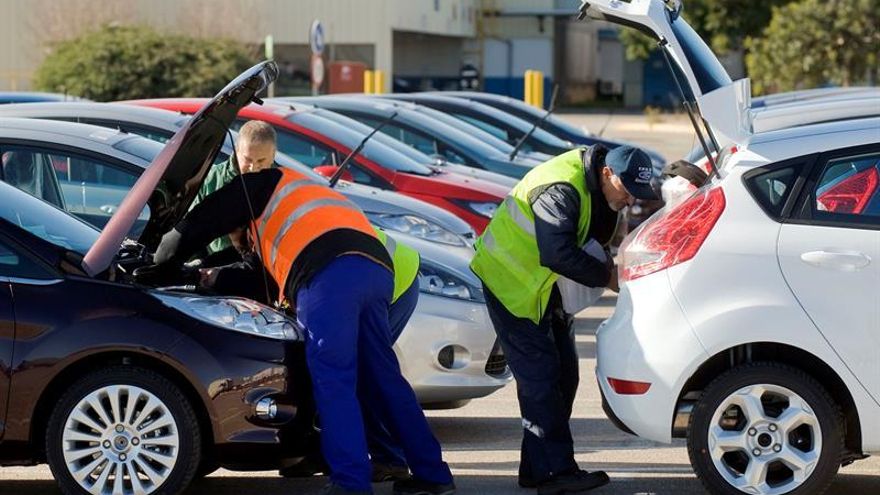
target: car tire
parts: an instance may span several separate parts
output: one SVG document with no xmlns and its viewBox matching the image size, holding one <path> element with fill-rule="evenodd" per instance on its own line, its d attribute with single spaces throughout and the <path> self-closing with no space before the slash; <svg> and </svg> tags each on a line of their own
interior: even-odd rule
<svg viewBox="0 0 880 495">
<path fill-rule="evenodd" d="M 824 492 L 832 481 L 841 463 L 844 446 L 844 428 L 841 410 L 821 384 L 802 370 L 778 363 L 758 362 L 739 366 L 724 373 L 706 387 L 691 414 L 687 435 L 688 453 L 695 472 L 709 493 L 722 495 L 761 494 L 817 495 Z"/>
<path fill-rule="evenodd" d="M 112 366 L 87 374 L 73 383 L 55 404 L 48 423 L 45 447 L 48 464 L 64 495 L 83 495 L 107 491 L 115 495 L 133 495 L 138 485 L 146 495 L 178 495 L 190 484 L 200 464 L 201 454 L 201 431 L 196 415 L 189 401 L 175 384 L 160 374 L 146 368 L 120 365 Z"/>
</svg>

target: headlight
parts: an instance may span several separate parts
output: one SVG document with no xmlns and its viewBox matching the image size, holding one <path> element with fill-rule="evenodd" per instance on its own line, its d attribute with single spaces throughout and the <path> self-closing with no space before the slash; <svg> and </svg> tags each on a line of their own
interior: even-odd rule
<svg viewBox="0 0 880 495">
<path fill-rule="evenodd" d="M 381 228 L 410 235 L 432 241 L 450 245 L 462 246 L 466 245 L 465 241 L 460 236 L 449 230 L 444 228 L 438 224 L 417 216 L 408 215 L 371 213 L 365 213 L 371 223 Z"/>
<path fill-rule="evenodd" d="M 434 295 L 477 302 L 485 302 L 484 295 L 482 289 L 466 282 L 459 276 L 452 273 L 447 269 L 443 267 L 422 259 L 420 265 L 418 276 L 419 276 L 419 287 L 421 292 Z"/>
<path fill-rule="evenodd" d="M 247 299 L 226 297 L 205 297 L 189 296 L 152 290 L 151 294 L 164 304 L 194 318 L 213 325 L 230 330 L 282 340 L 303 341 L 302 333 L 296 322 L 281 313 L 261 304 Z"/>
<path fill-rule="evenodd" d="M 491 202 L 467 202 L 466 204 L 469 209 L 480 215 L 488 218 L 492 218 L 495 213 L 499 204 Z"/>
</svg>

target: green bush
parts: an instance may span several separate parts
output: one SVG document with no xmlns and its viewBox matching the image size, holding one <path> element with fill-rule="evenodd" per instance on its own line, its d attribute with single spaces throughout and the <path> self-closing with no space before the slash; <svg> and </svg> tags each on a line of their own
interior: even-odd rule
<svg viewBox="0 0 880 495">
<path fill-rule="evenodd" d="M 255 63 L 246 46 L 236 41 L 200 39 L 162 33 L 148 27 L 138 26 L 106 26 L 71 40 L 59 43 L 38 69 L 33 83 L 39 90 L 74 94 L 98 101 L 163 97 L 212 96 L 242 71 Z"/>
<path fill-rule="evenodd" d="M 772 19 L 761 37 L 747 40 L 748 53 L 746 62 L 755 94 L 814 87 L 829 83 L 845 86 L 864 83 L 876 84 L 880 75 L 880 0 L 801 0 L 773 9 Z"/>
</svg>

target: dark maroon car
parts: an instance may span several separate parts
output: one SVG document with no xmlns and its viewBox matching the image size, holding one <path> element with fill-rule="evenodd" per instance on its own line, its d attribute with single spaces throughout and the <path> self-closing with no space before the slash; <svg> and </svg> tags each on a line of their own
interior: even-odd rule
<svg viewBox="0 0 880 495">
<path fill-rule="evenodd" d="M 0 433 L 0 465 L 48 463 L 64 494 L 106 493 L 115 495 L 181 492 L 194 477 L 222 466 L 237 469 L 270 469 L 294 462 L 314 444 L 310 394 L 301 338 L 297 325 L 285 315 L 248 299 L 204 296 L 188 290 L 183 279 L 178 287 L 149 287 L 133 282 L 132 271 L 147 264 L 161 236 L 185 214 L 239 109 L 276 76 L 275 64 L 263 63 L 247 71 L 229 85 L 173 137 L 128 194 L 102 232 L 62 210 L 11 185 L 0 182 L 0 405 Z M 137 241 L 125 238 L 146 206 L 151 213 Z M 13 157 L 3 156 L 0 178 L 24 173 Z"/>
</svg>

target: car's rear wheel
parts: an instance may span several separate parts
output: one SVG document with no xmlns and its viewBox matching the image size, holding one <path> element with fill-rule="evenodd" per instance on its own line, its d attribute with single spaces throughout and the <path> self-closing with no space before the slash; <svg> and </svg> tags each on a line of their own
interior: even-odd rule
<svg viewBox="0 0 880 495">
<path fill-rule="evenodd" d="M 734 495 L 745 493 L 754 495 L 819 494 L 825 491 L 839 468 L 844 443 L 841 411 L 824 388 L 814 379 L 799 369 L 774 363 L 755 363 L 740 366 L 725 373 L 706 387 L 691 416 L 688 434 L 688 452 L 696 474 L 710 492 L 715 494 Z"/>
<path fill-rule="evenodd" d="M 183 491 L 195 475 L 201 456 L 200 429 L 194 410 L 188 400 L 174 383 L 159 374 L 147 369 L 129 366 L 112 366 L 86 375 L 72 384 L 56 404 L 49 420 L 46 439 L 47 458 L 53 475 L 66 495 L 173 495 Z"/>
</svg>

